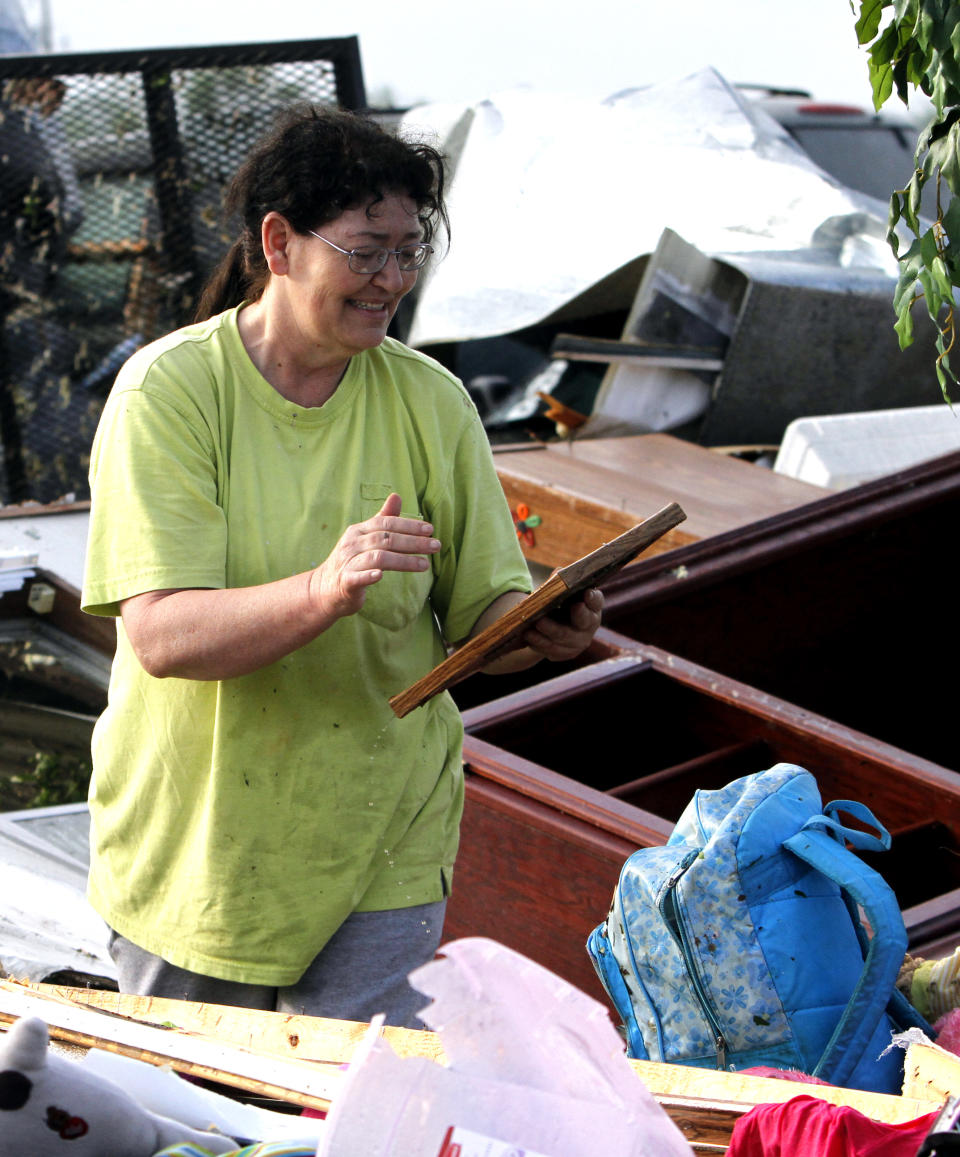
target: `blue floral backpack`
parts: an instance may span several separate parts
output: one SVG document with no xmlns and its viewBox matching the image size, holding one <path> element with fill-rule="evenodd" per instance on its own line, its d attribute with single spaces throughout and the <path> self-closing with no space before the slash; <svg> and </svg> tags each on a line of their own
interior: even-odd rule
<svg viewBox="0 0 960 1157">
<path fill-rule="evenodd" d="M 739 779 L 716 791 L 698 790 L 664 846 L 638 850 L 624 864 L 609 916 L 589 937 L 587 948 L 602 982 L 625 1026 L 629 1056 L 697 1066 L 738 1069 L 759 1065 L 801 1070 L 835 1084 L 881 1092 L 900 1092 L 903 1054 L 896 1047 L 883 1055 L 894 1031 L 913 1025 L 930 1029 L 894 987 L 906 951 L 906 934 L 896 898 L 889 886 L 850 849 L 889 849 L 890 835 L 863 804 L 840 800 L 823 807 L 814 777 L 799 767 L 780 763 L 768 771 Z M 841 812 L 876 832 L 843 826 Z"/>
</svg>

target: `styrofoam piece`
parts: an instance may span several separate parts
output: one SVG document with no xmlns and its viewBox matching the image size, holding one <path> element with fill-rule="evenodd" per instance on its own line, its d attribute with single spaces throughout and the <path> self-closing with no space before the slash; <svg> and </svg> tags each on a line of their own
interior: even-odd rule
<svg viewBox="0 0 960 1157">
<path fill-rule="evenodd" d="M 774 466 L 775 471 L 803 481 L 838 490 L 854 486 L 960 449 L 960 412 L 945 403 L 936 405 L 795 419 L 786 429 Z"/>
</svg>

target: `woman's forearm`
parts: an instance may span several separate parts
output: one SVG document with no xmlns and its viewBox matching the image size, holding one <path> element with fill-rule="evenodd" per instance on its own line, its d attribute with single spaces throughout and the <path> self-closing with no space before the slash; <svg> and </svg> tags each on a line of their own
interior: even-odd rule
<svg viewBox="0 0 960 1157">
<path fill-rule="evenodd" d="M 144 593 L 124 601 L 120 607 L 124 628 L 140 662 L 148 673 L 158 678 L 173 677 L 203 680 L 220 680 L 245 675 L 271 664 L 312 641 L 337 620 L 317 607 L 309 592 L 310 572 L 263 585 L 245 588 L 164 590 Z"/>
</svg>

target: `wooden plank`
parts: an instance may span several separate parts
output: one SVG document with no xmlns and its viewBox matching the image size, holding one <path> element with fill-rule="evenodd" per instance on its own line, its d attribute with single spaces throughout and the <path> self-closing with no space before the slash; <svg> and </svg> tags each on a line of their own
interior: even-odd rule
<svg viewBox="0 0 960 1157">
<path fill-rule="evenodd" d="M 149 1024 L 203 1035 L 251 1052 L 262 1052 L 293 1059 L 340 1064 L 350 1061 L 370 1028 L 368 1024 L 155 997 L 146 997 L 99 990 L 41 984 L 30 987 L 40 993 Z M 438 1037 L 430 1032 L 384 1026 L 379 1033 L 399 1056 L 425 1056 L 443 1063 L 446 1057 Z"/>
<path fill-rule="evenodd" d="M 947 956 L 960 946 L 960 887 L 903 910 L 903 917 L 908 933 L 908 947 L 911 953 L 927 959 L 936 960 Z"/>
<path fill-rule="evenodd" d="M 876 1120 L 893 1124 L 914 1119 L 939 1109 L 940 1099 L 901 1097 L 821 1085 L 810 1085 L 743 1074 L 632 1060 L 631 1068 L 684 1134 L 697 1153 L 724 1152 L 737 1118 L 758 1103 L 781 1103 L 801 1093 L 838 1105 L 848 1105 Z M 290 1024 L 295 1023 L 323 1066 L 350 1062 L 368 1026 L 243 1009 L 235 1009 L 42 985 L 32 986 L 3 984 L 0 988 L 36 996 L 41 1015 L 56 1007 L 72 1006 L 89 1011 L 98 1030 L 106 1023 L 119 1021 L 123 1030 L 114 1029 L 114 1036 L 134 1030 L 142 1016 L 147 1028 L 156 1016 L 170 1014 L 178 1028 L 165 1030 L 167 1039 L 179 1042 L 178 1049 L 206 1038 L 187 1034 L 187 1025 L 192 1032 L 217 1028 L 218 1034 L 253 1041 L 263 1038 L 280 1043 Z M 431 1032 L 408 1033 L 403 1039 L 395 1036 L 404 1030 L 382 1030 L 392 1046 L 404 1056 L 421 1056 L 444 1064 L 445 1059 L 439 1038 Z M 317 1102 L 296 1090 L 260 1084 L 274 1097 L 296 1104 Z M 254 1063 L 269 1068 L 274 1058 L 262 1053 L 253 1056 Z M 229 1074 L 214 1069 L 211 1078 L 227 1084 Z M 321 1065 L 314 1062 L 298 1066 L 304 1070 L 320 1070 Z M 98 1048 L 104 1043 L 98 1032 L 91 1037 Z M 297 1052 L 301 1043 L 291 1046 Z"/>
<path fill-rule="evenodd" d="M 445 922 L 445 937 L 451 939 L 477 935 L 497 940 L 544 966 L 606 1006 L 607 1000 L 584 946 L 595 924 L 605 915 L 624 860 L 634 849 L 632 843 L 468 771 L 464 814 L 461 826 L 461 848 Z"/>
<path fill-rule="evenodd" d="M 41 568 L 36 568 L 33 581 L 46 583 L 54 588 L 55 596 L 52 611 L 40 616 L 28 606 L 29 589 L 32 583 L 26 583 L 18 591 L 4 592 L 0 598 L 0 618 L 6 619 L 21 618 L 45 622 L 77 640 L 87 644 L 103 654 L 112 657 L 116 644 L 116 628 L 114 619 L 84 614 L 80 609 L 80 593 L 68 581 Z"/>
<path fill-rule="evenodd" d="M 637 521 L 634 512 L 620 509 L 573 493 L 563 485 L 543 486 L 512 477 L 498 467 L 498 473 L 509 505 L 514 514 L 524 504 L 543 521 L 533 532 L 533 545 L 521 538 L 521 544 L 525 557 L 531 562 L 550 568 L 560 566 L 595 549 L 598 545 L 627 530 Z M 684 528 L 674 528 L 650 547 L 651 556 L 695 542 L 697 538 Z"/>
<path fill-rule="evenodd" d="M 825 776 L 837 798 L 859 798 L 883 814 L 893 831 L 935 816 L 946 820 L 960 836 L 960 774 L 831 719 L 816 714 L 728 676 L 651 645 L 634 642 L 634 653 L 666 677 L 695 691 L 697 695 L 726 705 L 755 724 L 749 727 L 750 734 L 765 737 L 767 742 L 778 741 L 778 758 L 811 765 L 810 770 Z M 604 641 L 617 646 L 625 656 L 631 651 L 628 638 L 604 630 Z"/>
<path fill-rule="evenodd" d="M 529 560 L 551 567 L 564 565 L 637 521 L 643 513 L 673 499 L 683 507 L 689 517 L 681 530 L 673 530 L 647 552 L 650 557 L 811 502 L 827 493 L 819 488 L 667 435 L 657 434 L 618 438 L 580 439 L 546 445 L 546 452 L 518 451 L 494 456 L 498 474 L 512 511 L 524 504 L 543 520 L 533 533 L 533 545 L 521 541 Z"/>
<path fill-rule="evenodd" d="M 695 1116 L 698 1111 L 724 1113 L 733 1118 L 757 1104 L 780 1104 L 801 1092 L 836 1105 L 848 1105 L 876 1120 L 890 1123 L 913 1120 L 940 1107 L 939 1094 L 936 1099 L 898 1097 L 829 1085 L 802 1084 L 765 1077 L 649 1061 L 631 1060 L 629 1064 L 654 1097 L 667 1108 L 667 1112 Z M 291 1022 L 299 1026 L 310 1050 L 324 1063 L 350 1062 L 368 1026 L 314 1017 L 290 1017 L 280 1012 L 264 1012 L 101 992 L 95 990 L 44 985 L 12 985 L 5 981 L 0 988 L 12 988 L 93 1009 L 132 1020 L 171 1013 L 179 1029 L 167 1031 L 171 1037 L 183 1036 L 186 1026 L 199 1031 L 216 1025 L 240 1039 L 255 1040 L 264 1036 L 279 1042 Z M 401 1056 L 421 1056 L 445 1064 L 442 1044 L 436 1033 L 384 1029 L 381 1033 Z"/>
<path fill-rule="evenodd" d="M 809 1095 L 832 1104 L 850 1106 L 875 1120 L 894 1123 L 912 1120 L 938 1109 L 942 1102 L 935 1098 L 920 1098 L 867 1092 L 828 1085 L 809 1084 L 739 1073 L 637 1060 L 630 1060 L 631 1066 L 655 1098 L 662 1103 L 669 1098 L 707 1104 L 718 1104 L 743 1111 L 759 1103 L 783 1103 L 798 1095 Z"/>
<path fill-rule="evenodd" d="M 455 881 L 446 919 L 446 937 L 486 935 L 518 950 L 606 1004 L 606 999 L 584 947 L 587 935 L 606 912 L 622 863 L 637 847 L 666 843 L 672 823 L 527 759 L 523 759 L 468 733 L 464 739 L 465 803 Z M 636 667 L 636 660 L 607 660 L 607 667 Z M 475 719 L 486 712 L 485 705 L 467 714 Z M 568 678 L 576 686 L 580 681 L 580 672 L 571 672 Z"/>
<path fill-rule="evenodd" d="M 516 794 L 518 801 L 542 804 L 550 813 L 569 817 L 584 826 L 586 839 L 598 833 L 608 834 L 632 847 L 654 846 L 665 842 L 674 826 L 669 820 L 609 795 L 569 776 L 563 775 L 507 751 L 468 733 L 464 740 L 464 761 L 468 770 L 488 783 L 496 784 Z"/>
<path fill-rule="evenodd" d="M 607 789 L 607 794 L 626 801 L 641 803 L 652 794 L 656 794 L 671 815 L 686 806 L 696 790 L 707 782 L 721 781 L 727 783 L 760 767 L 772 766 L 776 760 L 763 740 L 749 738 L 728 744 L 677 764 Z"/>
<path fill-rule="evenodd" d="M 405 691 L 392 697 L 389 702 L 396 715 L 401 718 L 443 690 L 483 667 L 498 655 L 511 649 L 523 633 L 545 615 L 557 610 L 578 593 L 602 581 L 635 557 L 685 518 L 683 510 L 675 503 L 671 503 L 628 531 L 560 570 L 522 601 L 456 650 L 443 662 Z"/>
<path fill-rule="evenodd" d="M 597 639 L 615 645 L 620 655 L 465 711 L 463 720 L 468 734 L 499 748 L 505 766 L 513 759 L 530 760 L 535 749 L 537 762 L 564 776 L 569 768 L 613 767 L 611 760 L 597 758 L 596 744 L 598 735 L 626 766 L 642 764 L 648 774 L 683 763 L 687 740 L 701 728 L 697 754 L 707 754 L 738 742 L 763 741 L 777 758 L 809 766 L 839 798 L 862 798 L 897 830 L 936 816 L 960 836 L 960 774 L 671 653 L 601 628 Z M 626 710 L 631 704 L 646 711 L 669 708 L 675 727 L 636 743 L 636 718 Z M 549 761 L 553 757 L 563 755 L 563 767 Z M 647 813 L 664 815 L 648 802 Z M 624 775 L 617 785 L 639 777 Z"/>
<path fill-rule="evenodd" d="M 178 1072 L 208 1080 L 214 1080 L 245 1091 L 308 1107 L 327 1109 L 344 1076 L 336 1066 L 273 1056 L 263 1052 L 252 1053 L 223 1043 L 211 1037 L 174 1031 L 169 1028 L 144 1024 L 72 1004 L 7 981 L 0 981 L 0 1020 L 9 1023 L 23 1016 L 40 1016 L 48 1023 L 51 1038 L 72 1044 L 109 1051 L 157 1065 L 168 1065 Z"/>
<path fill-rule="evenodd" d="M 960 1057 L 932 1042 L 910 1044 L 907 1050 L 904 1067 L 904 1091 L 911 1097 L 929 1099 L 945 1099 L 949 1096 L 960 1094 Z"/>
<path fill-rule="evenodd" d="M 24 503 L 10 504 L 0 506 L 0 519 L 12 519 L 27 516 L 33 518 L 38 516 L 89 511 L 91 504 L 89 500 L 68 502 L 64 501 L 42 504 L 30 501 Z"/>
<path fill-rule="evenodd" d="M 490 675 L 479 673 L 476 677 L 460 682 L 451 689 L 451 693 L 461 712 L 481 706 L 491 701 L 537 685 L 547 679 L 589 667 L 598 662 L 617 657 L 620 653 L 619 645 L 609 642 L 602 626 L 584 652 L 570 660 L 553 663 L 543 663 L 509 674 Z"/>
</svg>

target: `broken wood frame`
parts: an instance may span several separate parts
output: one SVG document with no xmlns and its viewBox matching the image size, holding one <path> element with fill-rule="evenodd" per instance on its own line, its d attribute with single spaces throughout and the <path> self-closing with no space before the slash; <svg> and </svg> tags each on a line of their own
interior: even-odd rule
<svg viewBox="0 0 960 1157">
<path fill-rule="evenodd" d="M 960 770 L 954 685 L 946 671 L 954 651 L 957 628 L 952 595 L 954 579 L 944 551 L 960 521 L 960 451 L 671 552 L 669 556 L 642 559 L 605 586 L 604 623 L 622 634 L 656 646 L 951 769 Z"/>
<path fill-rule="evenodd" d="M 445 936 L 486 935 L 520 951 L 599 999 L 605 998 L 584 947 L 589 931 L 606 916 L 622 863 L 636 848 L 663 844 L 696 788 L 714 788 L 782 761 L 798 764 L 815 774 L 825 802 L 844 797 L 864 802 L 892 833 L 891 852 L 865 858 L 890 882 L 903 909 L 912 952 L 936 957 L 960 940 L 960 775 L 677 656 L 602 628 L 596 639 L 595 662 L 464 711 L 466 800 L 454 891 L 449 903 Z"/>
</svg>

